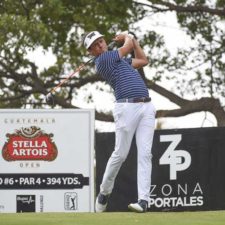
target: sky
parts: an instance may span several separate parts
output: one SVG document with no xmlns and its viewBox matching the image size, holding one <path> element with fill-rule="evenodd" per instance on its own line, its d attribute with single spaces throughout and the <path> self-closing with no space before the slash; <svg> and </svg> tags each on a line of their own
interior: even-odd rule
<svg viewBox="0 0 225 225">
<path fill-rule="evenodd" d="M 185 46 L 188 46 L 188 44 L 192 44 L 192 40 L 186 36 L 184 31 L 180 28 L 178 22 L 177 24 L 175 13 L 169 11 L 165 16 L 165 13 L 161 14 L 160 13 L 146 18 L 138 23 L 136 26 L 141 28 L 141 33 L 136 35 L 141 35 L 145 32 L 149 30 L 154 30 L 158 33 L 164 36 L 165 43 L 171 54 L 176 54 L 177 48 Z M 96 108 L 97 110 L 101 110 L 105 112 L 109 112 L 113 110 L 114 102 L 115 101 L 114 96 L 110 93 L 111 89 L 108 85 L 105 90 L 101 92 L 101 88 L 105 88 L 104 84 L 99 82 L 97 85 L 99 90 L 96 92 L 96 87 L 92 85 L 88 85 L 80 90 L 78 97 L 74 100 L 74 104 L 83 108 Z M 214 116 L 210 113 L 201 112 L 188 115 L 183 117 L 169 118 L 165 118 L 157 119 L 156 123 L 160 123 L 163 130 L 164 129 L 191 128 L 200 127 L 209 127 L 216 126 L 216 120 Z M 51 52 L 47 52 L 43 53 L 42 49 L 38 48 L 35 52 L 30 52 L 27 57 L 31 59 L 36 63 L 40 71 L 47 68 L 55 63 L 55 58 Z M 172 109 L 177 108 L 177 106 L 165 98 L 150 89 L 149 91 L 152 101 L 155 106 L 157 110 L 162 109 Z M 103 132 L 110 132 L 115 130 L 114 123 L 105 123 L 96 121 L 95 126 L 98 131 Z M 173 90 L 174 86 L 173 82 L 169 82 L 162 78 L 162 81 L 158 84 L 168 89 L 169 90 Z M 86 104 L 84 100 L 87 100 L 89 95 L 93 95 L 94 103 Z M 144 68 L 146 74 L 150 73 L 150 68 Z"/>
</svg>

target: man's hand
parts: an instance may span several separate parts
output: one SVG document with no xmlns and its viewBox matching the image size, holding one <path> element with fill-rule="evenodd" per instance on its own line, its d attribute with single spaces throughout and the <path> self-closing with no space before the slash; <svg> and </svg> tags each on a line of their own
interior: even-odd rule
<svg viewBox="0 0 225 225">
<path fill-rule="evenodd" d="M 133 35 L 128 33 L 128 31 L 124 31 L 122 32 L 117 34 L 113 40 L 119 42 L 123 43 L 124 42 L 126 37 L 130 37 L 132 39 L 135 37 Z"/>
<path fill-rule="evenodd" d="M 124 32 L 117 34 L 113 40 L 117 42 L 125 43 L 123 45 L 123 46 L 118 49 L 119 53 L 119 54 L 121 58 L 131 52 L 133 48 L 133 40 L 132 42 L 133 36 L 132 36 L 127 32 L 129 31 L 124 31 Z"/>
</svg>

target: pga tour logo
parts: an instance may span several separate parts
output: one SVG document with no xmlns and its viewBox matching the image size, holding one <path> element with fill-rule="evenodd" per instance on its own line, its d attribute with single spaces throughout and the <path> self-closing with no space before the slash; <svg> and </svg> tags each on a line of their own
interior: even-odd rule
<svg viewBox="0 0 225 225">
<path fill-rule="evenodd" d="M 181 142 L 182 138 L 181 134 L 177 134 L 175 135 L 160 135 L 160 142 L 171 142 L 170 144 L 164 153 L 161 157 L 159 161 L 159 164 L 162 165 L 169 165 L 170 167 L 170 180 L 176 180 L 177 178 L 177 172 L 186 170 L 191 164 L 191 157 L 190 153 L 184 150 L 177 150 L 176 148 L 180 142 Z"/>
<path fill-rule="evenodd" d="M 64 206 L 65 210 L 70 210 L 68 211 L 78 210 L 78 194 L 75 192 L 68 192 L 64 194 Z"/>
</svg>

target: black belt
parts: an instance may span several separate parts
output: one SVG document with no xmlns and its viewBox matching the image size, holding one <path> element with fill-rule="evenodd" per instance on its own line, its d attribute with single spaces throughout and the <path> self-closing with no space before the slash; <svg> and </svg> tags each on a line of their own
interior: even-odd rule
<svg viewBox="0 0 225 225">
<path fill-rule="evenodd" d="M 120 99 L 115 102 L 120 103 L 125 103 L 125 102 L 129 103 L 133 103 L 146 102 L 150 102 L 151 100 L 151 98 L 149 97 L 144 97 L 140 98 L 128 98 Z"/>
</svg>

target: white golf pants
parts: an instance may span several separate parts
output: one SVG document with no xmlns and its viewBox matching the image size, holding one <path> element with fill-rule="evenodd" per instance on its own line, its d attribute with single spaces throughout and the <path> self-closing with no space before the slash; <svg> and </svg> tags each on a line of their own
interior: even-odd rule
<svg viewBox="0 0 225 225">
<path fill-rule="evenodd" d="M 122 164 L 126 159 L 130 149 L 131 143 L 135 133 L 137 148 L 137 174 L 138 200 L 142 199 L 148 201 L 149 201 L 149 195 L 151 182 L 152 160 L 152 156 L 151 151 L 153 139 L 155 124 L 155 108 L 151 102 L 146 103 L 115 103 L 115 107 L 113 112 L 115 123 L 116 130 L 115 133 L 116 137 L 115 142 L 115 148 L 111 156 L 108 161 L 100 188 L 100 192 L 105 195 L 111 194 L 114 186 L 115 179 L 120 169 Z"/>
</svg>

